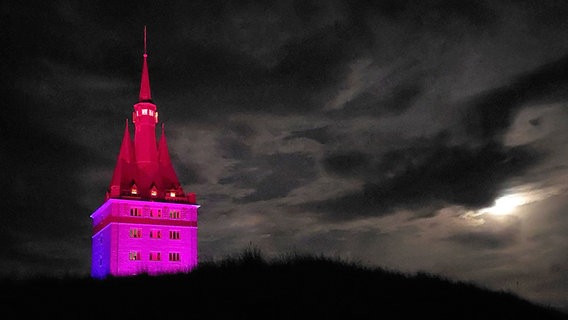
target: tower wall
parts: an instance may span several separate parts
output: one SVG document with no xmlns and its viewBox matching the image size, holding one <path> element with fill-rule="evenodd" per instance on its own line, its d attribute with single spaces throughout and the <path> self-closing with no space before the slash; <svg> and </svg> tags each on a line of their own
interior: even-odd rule
<svg viewBox="0 0 568 320">
<path fill-rule="evenodd" d="M 91 215 L 94 226 L 92 241 L 93 257 L 91 275 L 96 278 L 103 278 L 109 275 L 116 276 L 126 276 L 144 273 L 155 274 L 182 272 L 189 271 L 197 265 L 198 259 L 198 237 L 197 218 L 199 205 L 117 199 L 110 199 Z"/>
<path fill-rule="evenodd" d="M 110 274 L 111 270 L 111 260 L 110 262 L 111 252 L 110 250 L 111 246 L 111 227 L 109 226 L 96 234 L 92 238 L 92 256 L 91 273 L 92 277 L 97 278 L 103 278 Z"/>
</svg>

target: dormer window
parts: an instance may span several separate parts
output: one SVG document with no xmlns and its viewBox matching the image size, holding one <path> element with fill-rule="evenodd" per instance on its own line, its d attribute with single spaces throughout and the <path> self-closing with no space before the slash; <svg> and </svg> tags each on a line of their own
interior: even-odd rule
<svg viewBox="0 0 568 320">
<path fill-rule="evenodd" d="M 157 197 L 158 193 L 158 191 L 155 185 L 152 185 L 152 187 L 150 191 L 151 198 L 152 197 Z"/>
<path fill-rule="evenodd" d="M 137 195 L 138 193 L 138 192 L 137 188 L 133 187 L 131 190 L 131 194 L 133 195 Z"/>
<path fill-rule="evenodd" d="M 170 197 L 174 198 L 176 196 L 175 192 L 170 192 Z"/>
</svg>

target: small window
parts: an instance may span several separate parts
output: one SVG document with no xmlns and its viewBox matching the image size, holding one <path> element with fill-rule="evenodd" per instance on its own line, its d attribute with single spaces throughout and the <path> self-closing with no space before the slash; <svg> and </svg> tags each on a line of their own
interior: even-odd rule
<svg viewBox="0 0 568 320">
<path fill-rule="evenodd" d="M 150 261 L 159 261 L 161 260 L 160 253 L 161 252 L 150 252 L 149 257 Z"/>
<path fill-rule="evenodd" d="M 154 112 L 151 110 L 149 110 L 149 114 L 150 116 L 154 116 Z"/>
<path fill-rule="evenodd" d="M 161 237 L 161 230 L 151 230 L 150 233 L 150 238 L 156 239 L 160 239 Z"/>
<path fill-rule="evenodd" d="M 179 240 L 180 238 L 180 231 L 169 231 L 169 238 L 175 240 Z"/>
<path fill-rule="evenodd" d="M 180 254 L 176 252 L 170 252 L 169 255 L 169 261 L 180 261 Z"/>
<path fill-rule="evenodd" d="M 141 229 L 135 228 L 131 228 L 129 234 L 131 238 L 141 238 L 142 236 Z"/>
<path fill-rule="evenodd" d="M 156 197 L 157 195 L 157 191 L 155 190 L 151 190 L 151 195 L 152 197 Z"/>
<path fill-rule="evenodd" d="M 148 109 L 142 109 L 142 115 L 147 115 L 148 113 Z"/>
<path fill-rule="evenodd" d="M 131 191 L 130 189 L 131 195 L 136 196 L 138 195 L 138 188 L 136 184 L 134 182 L 132 186 L 131 187 Z"/>
<path fill-rule="evenodd" d="M 132 260 L 140 260 L 140 252 L 136 251 L 130 251 L 129 255 L 129 259 Z"/>
<path fill-rule="evenodd" d="M 170 192 L 170 197 L 175 198 L 173 197 L 177 197 L 176 196 L 175 192 Z"/>
<path fill-rule="evenodd" d="M 150 216 L 156 218 L 160 218 L 162 217 L 162 213 L 161 209 L 151 209 L 150 212 Z"/>
<path fill-rule="evenodd" d="M 141 209 L 139 208 L 130 208 L 130 216 L 141 216 Z"/>
<path fill-rule="evenodd" d="M 180 217 L 180 211 L 178 210 L 173 210 L 169 212 L 169 217 L 172 219 L 179 219 Z"/>
</svg>

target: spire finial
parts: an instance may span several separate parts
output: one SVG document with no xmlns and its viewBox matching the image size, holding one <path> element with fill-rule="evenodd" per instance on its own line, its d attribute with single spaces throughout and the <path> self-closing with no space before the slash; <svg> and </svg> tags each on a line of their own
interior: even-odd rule
<svg viewBox="0 0 568 320">
<path fill-rule="evenodd" d="M 146 24 L 144 27 L 144 47 L 143 62 L 141 82 L 140 90 L 139 99 L 140 102 L 145 101 L 151 101 L 151 96 L 149 79 L 147 63 L 147 58 L 146 33 L 147 35 L 146 28 Z"/>
<path fill-rule="evenodd" d="M 147 55 L 146 37 L 146 25 L 144 25 L 144 57 L 148 56 Z"/>
</svg>

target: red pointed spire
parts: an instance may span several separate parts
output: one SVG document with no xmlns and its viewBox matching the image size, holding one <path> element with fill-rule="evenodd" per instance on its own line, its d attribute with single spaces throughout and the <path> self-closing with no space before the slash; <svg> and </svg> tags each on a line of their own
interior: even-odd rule
<svg viewBox="0 0 568 320">
<path fill-rule="evenodd" d="M 123 176 L 127 176 L 131 175 L 131 165 L 134 161 L 133 156 L 134 156 L 133 149 L 132 141 L 131 141 L 128 123 L 128 119 L 126 119 L 126 123 L 122 142 L 117 160 L 117 163 L 111 180 L 110 189 L 110 193 L 111 197 L 116 197 L 120 195 L 121 187 L 124 181 Z"/>
<path fill-rule="evenodd" d="M 132 148 L 133 147 L 132 142 L 130 135 L 129 128 L 128 119 L 126 119 L 125 124 L 125 128 L 122 142 L 119 155 L 118 158 L 119 160 L 123 160 L 129 163 L 133 162 L 133 156 L 134 154 Z"/>
<path fill-rule="evenodd" d="M 146 26 L 144 26 L 144 44 L 143 65 L 142 72 L 140 89 L 139 98 L 139 102 L 147 101 L 151 101 L 151 95 L 149 78 L 148 71 L 147 61 L 146 40 Z"/>
<path fill-rule="evenodd" d="M 162 182 L 164 188 L 176 188 L 180 186 L 178 178 L 172 165 L 167 144 L 163 122 L 162 124 L 161 136 L 158 145 L 158 156 L 160 167 L 160 171 L 162 175 Z"/>
</svg>

